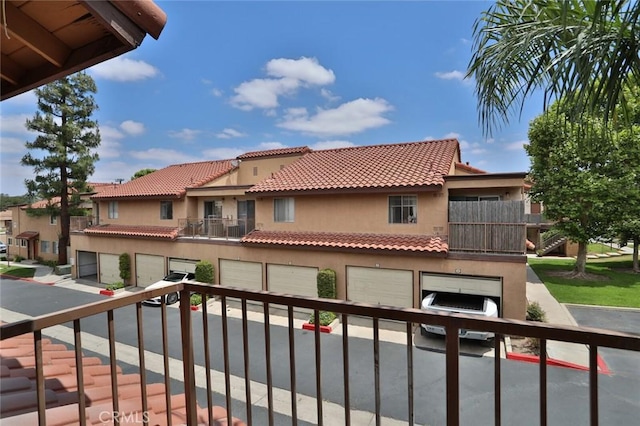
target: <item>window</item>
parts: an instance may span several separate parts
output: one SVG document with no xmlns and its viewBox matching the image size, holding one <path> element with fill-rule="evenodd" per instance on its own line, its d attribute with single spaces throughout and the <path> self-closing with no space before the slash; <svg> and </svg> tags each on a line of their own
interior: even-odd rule
<svg viewBox="0 0 640 426">
<path fill-rule="evenodd" d="M 41 252 L 44 253 L 48 253 L 49 251 L 49 241 L 41 241 Z"/>
<path fill-rule="evenodd" d="M 7 240 L 7 245 L 10 246 L 14 243 L 13 242 L 12 238 L 9 237 Z"/>
<path fill-rule="evenodd" d="M 20 246 L 23 247 L 27 247 L 28 245 L 28 241 L 24 239 L 21 239 L 20 242 Z"/>
<path fill-rule="evenodd" d="M 294 222 L 294 198 L 275 198 L 274 201 L 274 222 Z"/>
<path fill-rule="evenodd" d="M 412 195 L 404 195 L 400 196 L 389 196 L 389 223 L 417 223 L 417 197 Z"/>
<path fill-rule="evenodd" d="M 221 200 L 217 200 L 213 201 L 204 201 L 204 214 L 205 218 L 210 219 L 218 219 L 222 218 L 222 205 L 223 205 Z"/>
<path fill-rule="evenodd" d="M 253 176 L 257 176 L 258 174 L 258 167 L 253 167 Z"/>
<path fill-rule="evenodd" d="M 58 254 L 58 243 L 57 241 L 53 241 L 52 244 L 52 253 L 57 254 Z"/>
<path fill-rule="evenodd" d="M 50 225 L 57 225 L 57 216 L 52 216 L 54 215 L 50 216 Z"/>
<path fill-rule="evenodd" d="M 172 207 L 173 205 L 172 201 L 161 201 L 160 206 L 160 218 L 164 220 L 174 219 L 173 218 L 173 211 Z"/>
<path fill-rule="evenodd" d="M 118 203 L 117 201 L 113 201 L 108 203 L 108 218 L 111 219 L 117 219 L 118 217 Z"/>
</svg>

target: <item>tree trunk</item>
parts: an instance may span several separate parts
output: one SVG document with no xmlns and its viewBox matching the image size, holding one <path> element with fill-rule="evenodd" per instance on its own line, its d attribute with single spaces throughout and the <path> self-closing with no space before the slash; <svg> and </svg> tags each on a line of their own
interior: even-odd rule
<svg viewBox="0 0 640 426">
<path fill-rule="evenodd" d="M 574 268 L 573 275 L 581 275 L 585 273 L 586 269 L 587 243 L 580 241 L 578 244 L 578 252 L 576 262 Z"/>
<path fill-rule="evenodd" d="M 58 262 L 59 265 L 63 265 L 67 263 L 68 256 L 67 255 L 67 248 L 69 244 L 70 225 L 69 208 L 68 181 L 66 164 L 61 167 L 60 174 L 61 182 L 60 217 L 60 228 Z"/>
<path fill-rule="evenodd" d="M 640 238 L 634 238 L 633 241 L 633 245 L 632 268 L 634 272 L 640 273 L 639 254 L 639 252 Z"/>
</svg>

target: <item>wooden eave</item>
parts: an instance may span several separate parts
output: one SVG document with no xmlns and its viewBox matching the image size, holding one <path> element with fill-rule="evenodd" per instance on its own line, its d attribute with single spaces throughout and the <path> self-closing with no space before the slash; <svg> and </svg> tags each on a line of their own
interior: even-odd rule
<svg viewBox="0 0 640 426">
<path fill-rule="evenodd" d="M 147 34 L 157 39 L 166 23 L 167 15 L 151 0 L 72 0 L 50 1 L 26 0 L 2 0 L 0 11 L 1 63 L 1 101 L 37 87 L 138 48 Z"/>
</svg>

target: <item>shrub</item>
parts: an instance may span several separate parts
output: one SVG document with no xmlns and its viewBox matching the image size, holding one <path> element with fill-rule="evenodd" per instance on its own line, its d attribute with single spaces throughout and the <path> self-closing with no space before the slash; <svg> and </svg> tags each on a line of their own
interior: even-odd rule
<svg viewBox="0 0 640 426">
<path fill-rule="evenodd" d="M 128 253 L 121 253 L 119 257 L 119 275 L 125 282 L 130 279 L 131 275 L 131 261 L 130 257 Z"/>
<path fill-rule="evenodd" d="M 1 256 L 0 259 L 0 261 L 6 261 L 7 259 L 7 257 L 5 256 Z"/>
<path fill-rule="evenodd" d="M 124 283 L 122 282 L 116 282 L 106 286 L 106 290 L 114 291 L 125 287 Z"/>
<path fill-rule="evenodd" d="M 215 273 L 214 267 L 212 263 L 206 260 L 202 260 L 196 264 L 195 273 L 195 280 L 199 282 L 212 284 L 214 283 Z"/>
<path fill-rule="evenodd" d="M 546 322 L 546 314 L 545 312 L 537 301 L 527 303 L 527 310 L 526 319 L 529 321 Z"/>
<path fill-rule="evenodd" d="M 16 255 L 14 259 L 14 262 L 20 263 L 21 262 L 24 260 L 24 257 L 20 256 L 21 255 Z"/>
<path fill-rule="evenodd" d="M 335 313 L 328 311 L 320 311 L 319 315 L 320 325 L 322 326 L 326 326 L 331 324 L 337 317 Z M 314 324 L 315 322 L 315 315 L 316 314 L 312 313 L 308 322 L 310 324 Z"/>
<path fill-rule="evenodd" d="M 202 302 L 202 295 L 200 294 L 192 294 L 190 297 L 190 305 L 192 306 L 196 306 L 201 304 Z"/>
<path fill-rule="evenodd" d="M 317 291 L 318 297 L 324 298 L 335 299 L 336 297 L 336 274 L 334 270 L 328 269 L 323 269 L 318 272 L 317 277 Z"/>
</svg>

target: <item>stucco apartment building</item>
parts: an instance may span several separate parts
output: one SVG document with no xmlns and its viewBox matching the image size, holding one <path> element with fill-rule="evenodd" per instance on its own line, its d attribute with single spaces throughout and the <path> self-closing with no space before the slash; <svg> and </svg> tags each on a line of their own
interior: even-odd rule
<svg viewBox="0 0 640 426">
<path fill-rule="evenodd" d="M 354 147 L 316 151 L 303 147 L 245 153 L 235 159 L 174 165 L 93 195 L 95 225 L 71 234 L 73 275 L 109 283 L 119 281 L 118 256 L 126 251 L 132 257 L 132 285 L 147 286 L 172 270 L 192 270 L 198 260 L 208 260 L 216 266 L 216 284 L 316 297 L 316 275 L 319 269 L 330 268 L 337 272 L 338 297 L 347 300 L 404 307 L 418 307 L 426 292 L 435 290 L 486 295 L 498 300 L 502 317 L 524 319 L 526 309 L 525 264 L 524 173 L 487 173 L 461 162 L 460 144 L 455 139 Z"/>
</svg>

